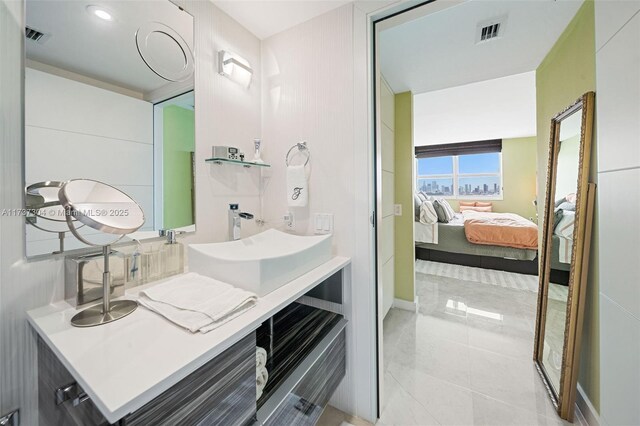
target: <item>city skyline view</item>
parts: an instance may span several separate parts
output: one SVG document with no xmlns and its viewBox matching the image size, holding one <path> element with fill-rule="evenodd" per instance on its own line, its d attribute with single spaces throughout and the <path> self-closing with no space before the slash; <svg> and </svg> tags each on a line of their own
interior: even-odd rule
<svg viewBox="0 0 640 426">
<path fill-rule="evenodd" d="M 418 171 L 417 190 L 424 192 L 429 195 L 446 196 L 498 196 L 502 194 L 501 179 L 501 164 L 500 153 L 487 153 L 485 154 L 477 154 L 423 158 L 418 159 L 417 164 Z"/>
<path fill-rule="evenodd" d="M 457 195 L 466 196 L 464 195 L 481 196 L 495 196 L 501 194 L 501 187 L 498 179 L 491 177 L 483 177 L 479 178 L 463 178 L 459 180 Z M 417 189 L 429 195 L 435 195 L 454 196 L 454 187 L 452 179 L 419 179 Z"/>
</svg>

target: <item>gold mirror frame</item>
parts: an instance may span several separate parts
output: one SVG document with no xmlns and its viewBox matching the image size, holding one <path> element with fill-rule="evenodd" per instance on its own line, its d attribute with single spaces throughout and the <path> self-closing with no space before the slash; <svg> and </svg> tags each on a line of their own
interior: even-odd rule
<svg viewBox="0 0 640 426">
<path fill-rule="evenodd" d="M 589 182 L 592 142 L 595 92 L 587 92 L 573 104 L 552 118 L 549 145 L 549 153 L 542 242 L 540 253 L 540 271 L 534 349 L 534 362 L 560 417 L 573 422 L 579 367 L 579 361 L 590 248 L 596 185 Z M 559 389 L 555 390 L 542 362 L 543 354 L 550 270 L 551 270 L 551 236 L 553 232 L 553 222 L 558 156 L 560 148 L 560 125 L 563 119 L 573 114 L 582 108 L 582 115 L 578 170 L 575 223 L 567 302 L 560 383 Z"/>
</svg>

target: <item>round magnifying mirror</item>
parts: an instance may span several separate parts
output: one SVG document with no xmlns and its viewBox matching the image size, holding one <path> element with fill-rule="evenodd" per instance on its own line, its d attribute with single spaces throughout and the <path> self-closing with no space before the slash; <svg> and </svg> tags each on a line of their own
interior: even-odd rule
<svg viewBox="0 0 640 426">
<path fill-rule="evenodd" d="M 144 214 L 139 205 L 125 193 L 107 184 L 97 181 L 85 179 L 77 179 L 66 182 L 60 189 L 58 195 L 61 204 L 65 209 L 67 225 L 75 237 L 89 245 L 97 245 L 86 240 L 78 233 L 74 225 L 74 219 L 87 226 L 105 233 L 119 235 L 114 242 L 126 235 L 139 229 L 144 223 Z M 137 302 L 130 300 L 121 300 L 111 301 L 111 282 L 109 266 L 110 244 L 103 245 L 104 268 L 103 273 L 103 299 L 102 304 L 93 306 L 78 313 L 71 320 L 72 325 L 78 327 L 90 327 L 108 323 L 122 318 L 133 312 L 137 307 Z"/>
<path fill-rule="evenodd" d="M 73 234 L 86 244 L 95 245 L 77 236 L 71 218 L 92 228 L 105 233 L 123 236 L 139 229 L 144 223 L 144 213 L 138 204 L 125 193 L 107 184 L 97 181 L 85 179 L 75 179 L 67 182 L 59 191 L 58 195 L 61 203 L 67 212 L 67 221 Z"/>
</svg>

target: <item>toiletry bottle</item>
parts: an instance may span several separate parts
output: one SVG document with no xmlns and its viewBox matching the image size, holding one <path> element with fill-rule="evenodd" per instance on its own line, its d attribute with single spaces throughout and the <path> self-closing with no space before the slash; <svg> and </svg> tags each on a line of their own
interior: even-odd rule
<svg viewBox="0 0 640 426">
<path fill-rule="evenodd" d="M 167 240 L 161 249 L 162 255 L 161 254 L 163 269 L 162 277 L 168 277 L 174 275 L 180 274 L 184 272 L 184 246 L 176 240 L 176 230 L 168 230 L 166 233 Z"/>
<path fill-rule="evenodd" d="M 258 163 L 263 163 L 263 161 L 261 158 L 261 139 L 257 138 L 255 139 L 254 140 L 254 157 L 253 162 Z"/>
</svg>

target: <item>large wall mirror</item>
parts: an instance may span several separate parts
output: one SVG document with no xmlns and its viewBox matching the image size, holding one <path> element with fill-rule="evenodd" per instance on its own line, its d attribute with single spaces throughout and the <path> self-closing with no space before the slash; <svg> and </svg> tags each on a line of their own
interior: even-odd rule
<svg viewBox="0 0 640 426">
<path fill-rule="evenodd" d="M 194 179 L 193 155 L 195 147 L 193 17 L 170 1 L 137 2 L 104 0 L 96 3 L 79 0 L 63 1 L 41 1 L 27 0 L 25 42 L 25 158 L 24 171 L 26 188 L 38 183 L 50 181 L 62 182 L 78 178 L 98 180 L 122 190 L 142 207 L 145 217 L 144 226 L 127 238 L 140 240 L 157 236 L 161 229 L 195 230 Z M 45 202 L 37 215 L 27 216 L 26 235 L 26 253 L 29 257 L 59 252 L 63 241 L 64 251 L 87 247 L 70 235 L 57 232 L 66 230 L 66 224 L 57 217 L 61 211 L 50 205 L 45 192 L 35 197 L 26 196 L 27 207 L 38 207 L 29 203 Z M 85 226 L 78 231 L 98 240 L 107 237 Z M 55 188 L 48 188 L 51 199 L 56 197 Z"/>
<path fill-rule="evenodd" d="M 540 280 L 534 356 L 538 370 L 561 417 L 572 421 L 576 395 L 580 345 L 584 308 L 595 193 L 595 184 L 589 183 L 590 159 L 592 140 L 594 93 L 590 92 L 552 119 L 542 244 L 540 271 Z"/>
</svg>

